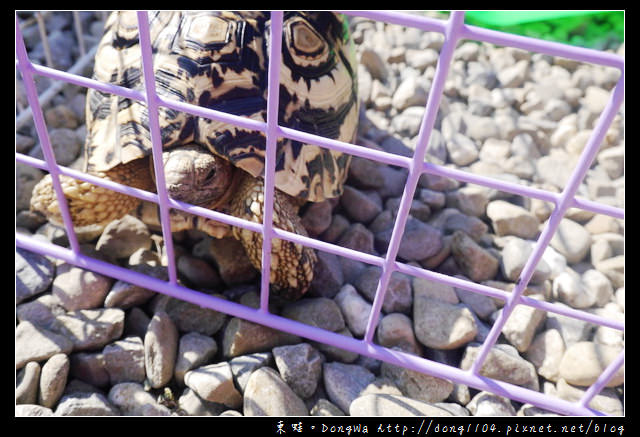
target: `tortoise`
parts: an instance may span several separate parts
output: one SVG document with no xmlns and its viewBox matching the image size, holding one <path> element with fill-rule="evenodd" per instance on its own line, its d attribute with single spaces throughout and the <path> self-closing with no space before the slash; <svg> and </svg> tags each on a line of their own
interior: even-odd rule
<svg viewBox="0 0 640 437">
<path fill-rule="evenodd" d="M 266 122 L 267 75 L 270 17 L 269 12 L 185 11 L 150 13 L 150 32 L 157 92 L 160 96 Z M 265 134 L 160 106 L 159 114 L 166 185 L 171 198 L 262 223 Z M 278 119 L 280 125 L 347 142 L 355 141 L 359 107 L 353 49 L 344 16 L 327 12 L 292 12 L 284 12 Z M 86 102 L 85 172 L 148 191 L 156 191 L 146 103 L 89 88 Z M 277 143 L 273 226 L 307 236 L 298 213 L 300 206 L 306 202 L 318 202 L 341 195 L 350 160 L 350 155 L 281 137 Z M 138 90 L 144 90 L 136 13 L 115 11 L 108 17 L 95 59 L 93 78 Z M 132 212 L 147 218 L 150 208 L 138 199 L 62 175 L 61 181 L 75 227 L 101 226 Z M 276 295 L 288 300 L 299 298 L 309 288 L 316 259 L 313 249 L 278 239 L 273 239 L 270 285 Z M 261 270 L 262 234 L 171 209 L 171 230 L 199 229 L 218 239 L 231 234 L 241 242 L 254 266 Z M 31 209 L 44 213 L 54 224 L 63 222 L 49 174 L 33 190 Z M 150 214 L 157 216 L 157 208 L 153 206 Z"/>
</svg>

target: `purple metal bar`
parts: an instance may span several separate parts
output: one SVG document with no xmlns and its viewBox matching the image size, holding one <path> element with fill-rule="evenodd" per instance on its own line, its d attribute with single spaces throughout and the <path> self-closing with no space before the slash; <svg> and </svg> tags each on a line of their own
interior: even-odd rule
<svg viewBox="0 0 640 437">
<path fill-rule="evenodd" d="M 261 299 L 260 310 L 267 314 L 269 302 L 269 289 L 271 266 L 271 253 L 273 233 L 273 204 L 275 193 L 275 181 L 276 151 L 278 135 L 278 113 L 280 81 L 279 80 L 281 59 L 283 15 L 283 11 L 272 11 L 271 15 L 268 75 L 267 118 L 264 188 L 263 235 L 262 254 Z"/>
<path fill-rule="evenodd" d="M 445 39 L 437 65 L 436 71 L 418 136 L 417 144 L 415 149 L 413 158 L 409 167 L 409 174 L 406 181 L 384 263 L 382 267 L 382 271 L 366 329 L 365 342 L 371 342 L 377 325 L 380 311 L 386 295 L 387 288 L 394 266 L 410 208 L 421 171 L 420 167 L 424 160 L 424 155 L 438 110 L 451 59 L 457 42 L 459 29 L 464 23 L 464 12 L 455 11 L 452 15 L 445 29 Z"/>
<path fill-rule="evenodd" d="M 34 86 L 29 103 L 33 108 L 36 128 L 41 139 L 46 162 L 16 153 L 16 161 L 47 170 L 51 169 L 57 196 L 64 202 L 56 175 L 64 174 L 140 198 L 158 203 L 164 202 L 164 212 L 170 207 L 262 233 L 266 240 L 276 237 L 382 267 L 383 271 L 364 339 L 360 340 L 343 336 L 267 313 L 265 302 L 268 298 L 269 249 L 263 245 L 261 308 L 257 310 L 187 289 L 174 282 L 166 282 L 85 256 L 78 251 L 77 243 L 71 250 L 16 234 L 16 246 L 57 257 L 74 264 L 212 309 L 398 365 L 529 403 L 564 414 L 590 415 L 601 413 L 585 407 L 623 363 L 623 352 L 587 391 L 578 404 L 548 397 L 544 394 L 480 376 L 477 371 L 511 311 L 519 303 L 622 330 L 624 323 L 522 296 L 525 286 L 565 211 L 570 207 L 578 207 L 624 219 L 624 210 L 576 198 L 575 192 L 623 98 L 623 75 L 602 115 L 565 190 L 557 194 L 422 162 L 424 153 L 442 91 L 439 81 L 443 80 L 457 39 L 472 38 L 619 68 L 623 73 L 624 59 L 616 55 L 504 34 L 463 25 L 464 13 L 454 12 L 449 21 L 436 20 L 414 15 L 385 12 L 348 12 L 352 14 L 422 29 L 440 31 L 446 34 L 445 41 L 413 158 L 407 158 L 343 142 L 323 138 L 277 125 L 277 118 L 272 114 L 264 123 L 158 97 L 155 91 L 146 13 L 138 13 L 145 74 L 146 94 L 32 64 L 27 60 L 16 16 L 18 67 L 33 86 L 32 73 L 38 74 L 147 102 L 155 116 L 150 118 L 155 162 L 162 164 L 157 113 L 158 106 L 163 106 L 267 133 L 267 152 L 265 168 L 265 224 L 258 224 L 168 198 L 161 173 L 157 195 L 117 184 L 56 165 L 51 148 Z M 555 203 L 556 207 L 537 243 L 513 293 L 451 277 L 397 262 L 395 258 L 418 177 L 423 171 Z M 273 192 L 272 168 L 275 142 L 279 135 L 408 169 L 409 174 L 388 251 L 384 259 L 271 227 Z M 389 350 L 370 343 L 390 276 L 393 270 L 433 280 L 507 301 L 502 314 L 494 325 L 477 361 L 471 371 L 464 371 L 408 354 Z M 281 47 L 270 46 L 269 90 L 277 89 Z M 268 111 L 277 110 L 277 93 L 269 92 Z M 274 35 L 282 31 L 282 14 L 276 12 L 275 28 L 271 27 Z M 171 264 L 174 260 L 172 250 L 167 249 Z M 70 224 L 67 207 L 62 212 Z M 76 239 L 71 228 L 70 239 Z M 168 232 L 163 228 L 165 240 Z M 169 222 L 163 218 L 163 225 Z"/>
<path fill-rule="evenodd" d="M 163 149 L 162 138 L 159 123 L 159 105 L 155 85 L 155 77 L 151 47 L 148 17 L 147 11 L 138 11 L 137 15 L 144 81 L 146 94 L 145 96 L 148 112 L 149 127 L 152 143 L 152 149 L 153 163 L 158 199 L 160 218 L 168 265 L 169 280 L 170 284 L 177 284 L 177 273 L 174 252 L 168 201 L 169 197 L 166 188 L 163 159 Z"/>
<path fill-rule="evenodd" d="M 53 187 L 57 197 L 63 221 L 64 226 L 66 230 L 69 242 L 74 251 L 79 252 L 79 244 L 73 228 L 73 224 L 66 199 L 64 196 L 59 176 L 60 174 L 51 145 L 43 114 L 38 99 L 37 91 L 33 77 L 33 70 L 27 54 L 25 45 L 22 36 L 17 15 L 16 16 L 16 52 L 18 59 L 18 68 L 21 73 L 29 105 L 32 109 L 32 114 L 40 142 L 42 146 L 44 157 L 47 163 L 47 169 L 51 175 Z"/>
</svg>

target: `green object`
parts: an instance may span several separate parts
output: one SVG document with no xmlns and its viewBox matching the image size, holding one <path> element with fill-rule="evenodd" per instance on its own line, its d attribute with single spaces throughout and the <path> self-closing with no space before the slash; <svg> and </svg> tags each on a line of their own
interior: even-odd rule
<svg viewBox="0 0 640 437">
<path fill-rule="evenodd" d="M 470 11 L 465 14 L 465 23 L 505 32 L 603 50 L 610 48 L 616 48 L 624 39 L 624 11 L 517 11 Z"/>
</svg>

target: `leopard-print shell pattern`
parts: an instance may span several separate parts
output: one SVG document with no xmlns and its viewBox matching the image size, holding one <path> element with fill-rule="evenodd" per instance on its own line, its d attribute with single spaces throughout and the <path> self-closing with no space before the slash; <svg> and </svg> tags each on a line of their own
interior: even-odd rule
<svg viewBox="0 0 640 437">
<path fill-rule="evenodd" d="M 149 14 L 156 87 L 160 96 L 266 122 L 267 76 L 270 14 L 261 12 L 163 11 Z M 356 69 L 346 24 L 342 16 L 327 12 L 285 12 L 284 18 L 279 98 L 279 125 L 347 142 L 354 142 L 358 116 Z M 87 142 L 85 147 L 87 171 L 106 171 L 120 164 L 149 155 L 151 148 L 146 103 L 89 89 L 87 99 Z M 160 107 L 159 116 L 163 147 L 168 148 L 196 142 L 256 177 L 263 176 L 264 168 L 265 135 L 257 131 L 250 131 L 227 124 Z M 279 139 L 276 155 L 276 187 L 288 194 L 309 201 L 320 201 L 340 195 L 350 160 L 350 155 L 287 139 Z M 94 79 L 144 91 L 136 13 L 132 11 L 111 13 L 94 62 Z"/>
</svg>

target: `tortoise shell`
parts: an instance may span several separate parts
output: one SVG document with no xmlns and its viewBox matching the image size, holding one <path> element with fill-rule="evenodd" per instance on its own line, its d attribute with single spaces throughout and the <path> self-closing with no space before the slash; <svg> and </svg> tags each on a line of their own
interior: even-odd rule
<svg viewBox="0 0 640 437">
<path fill-rule="evenodd" d="M 163 11 L 150 13 L 150 32 L 157 93 L 163 97 L 266 122 L 267 76 L 270 14 L 265 12 Z M 284 16 L 279 98 L 279 125 L 351 143 L 355 139 L 358 111 L 355 64 L 346 24 L 342 16 L 327 12 L 285 12 Z M 90 89 L 87 98 L 87 115 L 86 170 L 90 172 L 104 171 L 151 154 L 151 144 L 146 103 Z M 233 165 L 259 178 L 264 173 L 265 134 L 160 106 L 159 116 L 163 147 L 168 148 L 195 142 L 230 161 Z M 276 187 L 289 195 L 310 201 L 321 201 L 341 194 L 350 159 L 350 155 L 288 139 L 279 139 L 276 154 Z M 113 12 L 109 17 L 95 58 L 94 79 L 144 91 L 136 12 Z"/>
</svg>

